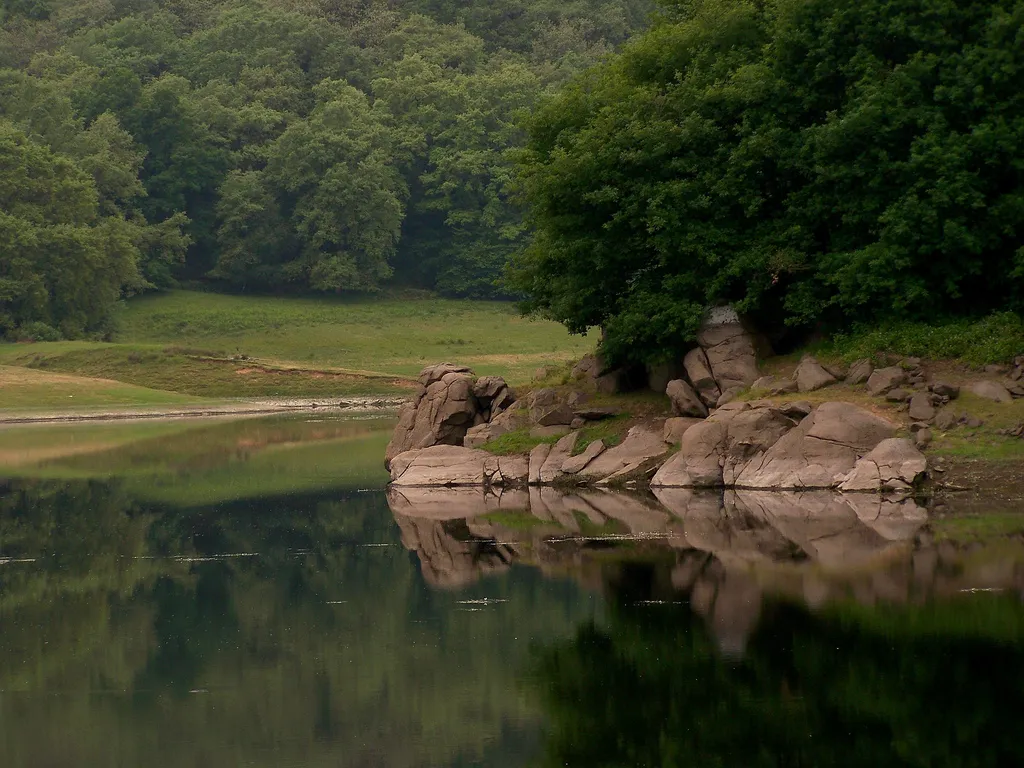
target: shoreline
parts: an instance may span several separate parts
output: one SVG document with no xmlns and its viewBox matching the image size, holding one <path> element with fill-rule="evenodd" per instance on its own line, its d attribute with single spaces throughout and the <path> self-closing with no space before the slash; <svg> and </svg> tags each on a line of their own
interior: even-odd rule
<svg viewBox="0 0 1024 768">
<path fill-rule="evenodd" d="M 345 412 L 375 410 L 384 411 L 396 409 L 404 402 L 405 398 L 363 396 L 329 400 L 309 398 L 264 399 L 192 406 L 158 407 L 153 409 L 127 408 L 117 408 L 92 411 L 74 411 L 22 412 L 7 414 L 0 412 L 0 426 L 35 425 L 86 422 L 98 422 L 155 419 L 210 418 L 229 416 L 252 416 L 288 413 L 310 413 L 330 410 Z"/>
</svg>

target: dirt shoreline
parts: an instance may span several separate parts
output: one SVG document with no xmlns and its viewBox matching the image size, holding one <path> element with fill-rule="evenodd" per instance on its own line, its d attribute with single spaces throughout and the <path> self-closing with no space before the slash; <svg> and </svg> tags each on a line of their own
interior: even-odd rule
<svg viewBox="0 0 1024 768">
<path fill-rule="evenodd" d="M 363 396 L 338 399 L 291 398 L 278 400 L 265 399 L 209 405 L 158 407 L 150 409 L 128 408 L 85 411 L 24 412 L 8 414 L 0 413 L 0 425 L 38 424 L 149 419 L 193 418 L 206 418 L 239 415 L 268 415 L 286 413 L 306 413 L 328 411 L 348 412 L 374 410 L 384 411 L 398 408 L 404 402 L 403 398 Z"/>
</svg>

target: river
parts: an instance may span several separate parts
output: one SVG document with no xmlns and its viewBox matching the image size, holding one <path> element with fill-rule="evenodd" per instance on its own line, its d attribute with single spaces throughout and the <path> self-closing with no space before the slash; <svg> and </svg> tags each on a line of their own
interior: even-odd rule
<svg viewBox="0 0 1024 768">
<path fill-rule="evenodd" d="M 381 459 L 392 422 L 378 415 L 342 418 L 320 415 L 1 428 L 0 446 L 0 765 L 10 768 L 45 766 L 610 766 L 1002 766 L 1024 763 L 1024 748 L 1016 730 L 1024 699 L 1024 554 L 1016 503 L 995 499 L 958 516 L 956 498 L 947 501 L 941 522 L 913 502 L 887 506 L 816 495 L 623 495 L 597 491 L 513 493 L 386 491 Z"/>
</svg>

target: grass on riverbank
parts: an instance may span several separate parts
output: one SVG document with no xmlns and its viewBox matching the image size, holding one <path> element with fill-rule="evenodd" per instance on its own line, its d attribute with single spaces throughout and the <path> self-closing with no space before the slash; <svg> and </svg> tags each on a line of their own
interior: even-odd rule
<svg viewBox="0 0 1024 768">
<path fill-rule="evenodd" d="M 164 391 L 109 379 L 29 369 L 22 367 L 0 365 L 0 408 L 16 409 L 106 407 L 137 407 L 196 404 L 202 401 L 183 393 Z"/>
<path fill-rule="evenodd" d="M 514 384 L 529 381 L 539 366 L 562 365 L 591 349 L 592 341 L 568 335 L 559 324 L 521 318 L 510 303 L 458 301 L 420 297 L 360 300 L 247 297 L 177 291 L 131 299 L 121 312 L 119 332 L 114 342 L 56 342 L 29 344 L 0 344 L 0 365 L 81 377 L 100 378 L 164 392 L 154 395 L 100 387 L 93 393 L 91 405 L 132 405 L 181 401 L 181 395 L 210 398 L 243 397 L 332 397 L 403 394 L 424 365 L 445 360 L 471 365 L 479 375 L 500 374 Z M 61 406 L 75 392 L 35 386 L 41 379 L 28 372 L 16 387 L 0 387 L 0 408 Z"/>
</svg>

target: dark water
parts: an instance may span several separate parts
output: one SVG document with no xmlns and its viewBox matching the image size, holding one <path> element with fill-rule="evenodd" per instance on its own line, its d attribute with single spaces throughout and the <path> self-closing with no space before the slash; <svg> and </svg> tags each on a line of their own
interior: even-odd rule
<svg viewBox="0 0 1024 768">
<path fill-rule="evenodd" d="M 388 421 L 291 418 L 197 424 L 0 431 L 0 502 L 0 766 L 937 766 L 1024 765 L 1019 723 L 1024 706 L 1024 548 L 1016 537 L 949 537 L 914 504 L 884 506 L 820 496 L 667 495 L 660 499 L 587 492 L 572 494 L 385 493 L 380 463 Z"/>
</svg>

